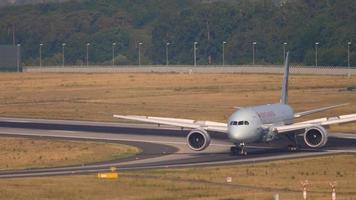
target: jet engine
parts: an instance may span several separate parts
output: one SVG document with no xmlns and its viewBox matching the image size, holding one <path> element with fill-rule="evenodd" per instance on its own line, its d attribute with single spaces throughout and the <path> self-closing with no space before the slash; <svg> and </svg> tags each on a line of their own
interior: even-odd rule
<svg viewBox="0 0 356 200">
<path fill-rule="evenodd" d="M 209 134 L 204 130 L 203 130 L 195 129 L 197 130 L 193 130 L 188 134 L 187 138 L 187 141 L 189 148 L 195 151 L 201 151 L 208 147 L 211 141 L 211 138 Z"/>
<path fill-rule="evenodd" d="M 306 129 L 305 133 L 304 134 L 304 140 L 307 146 L 311 147 L 312 148 L 319 148 L 323 147 L 327 143 L 328 137 L 328 133 L 326 129 L 324 127 L 320 126 L 316 126 Z"/>
</svg>

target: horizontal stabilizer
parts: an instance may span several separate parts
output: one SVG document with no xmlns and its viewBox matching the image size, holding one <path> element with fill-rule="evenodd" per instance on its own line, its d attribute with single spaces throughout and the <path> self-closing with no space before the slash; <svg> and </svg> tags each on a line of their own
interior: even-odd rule
<svg viewBox="0 0 356 200">
<path fill-rule="evenodd" d="M 344 103 L 346 104 L 342 104 L 331 106 L 320 108 L 315 109 L 302 112 L 296 113 L 294 115 L 295 119 L 296 118 L 312 114 L 319 112 L 325 111 L 328 110 L 339 107 L 348 105 L 348 103 Z"/>
</svg>

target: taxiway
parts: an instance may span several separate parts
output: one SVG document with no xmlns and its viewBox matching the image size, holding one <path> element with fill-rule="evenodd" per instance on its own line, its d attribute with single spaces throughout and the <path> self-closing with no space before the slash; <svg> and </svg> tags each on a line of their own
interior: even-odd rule
<svg viewBox="0 0 356 200">
<path fill-rule="evenodd" d="M 105 141 L 115 143 L 121 143 L 136 146 L 142 149 L 142 153 L 132 157 L 115 161 L 82 165 L 61 167 L 34 169 L 0 171 L 0 178 L 8 178 L 78 174 L 93 173 L 103 171 L 108 171 L 110 167 L 117 167 L 120 171 L 178 167 L 186 167 L 216 165 L 223 165 L 243 163 L 251 163 L 275 160 L 343 153 L 356 153 L 356 134 L 336 133 L 330 134 L 329 141 L 326 147 L 320 150 L 310 150 L 302 148 L 302 150 L 297 152 L 288 152 L 283 141 L 278 144 L 273 146 L 267 145 L 263 147 L 259 146 L 248 146 L 249 155 L 245 156 L 233 156 L 229 154 L 229 149 L 231 144 L 227 139 L 226 135 L 219 133 L 211 133 L 212 141 L 211 145 L 203 152 L 194 152 L 190 150 L 186 144 L 186 136 L 189 131 L 170 127 L 143 124 L 113 123 L 93 122 L 62 120 L 26 119 L 14 118 L 0 118 L 0 135 L 6 135 L 28 137 L 33 137 L 62 138 L 74 140 L 88 140 Z"/>
</svg>

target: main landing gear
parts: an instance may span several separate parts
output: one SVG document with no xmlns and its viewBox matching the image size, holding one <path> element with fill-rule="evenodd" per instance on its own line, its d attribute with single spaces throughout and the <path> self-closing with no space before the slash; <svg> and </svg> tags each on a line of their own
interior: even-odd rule
<svg viewBox="0 0 356 200">
<path fill-rule="evenodd" d="M 247 151 L 245 149 L 245 145 L 244 143 L 240 143 L 239 145 L 234 146 L 230 148 L 230 153 L 233 155 L 247 155 Z"/>
<path fill-rule="evenodd" d="M 294 143 L 292 145 L 288 145 L 288 151 L 291 152 L 295 152 L 299 150 L 300 149 L 300 145 L 298 144 L 297 135 L 298 134 L 294 134 L 290 135 L 287 135 L 287 138 L 292 142 Z"/>
<path fill-rule="evenodd" d="M 288 145 L 288 151 L 291 152 L 295 152 L 299 150 L 299 149 L 298 145 Z"/>
</svg>

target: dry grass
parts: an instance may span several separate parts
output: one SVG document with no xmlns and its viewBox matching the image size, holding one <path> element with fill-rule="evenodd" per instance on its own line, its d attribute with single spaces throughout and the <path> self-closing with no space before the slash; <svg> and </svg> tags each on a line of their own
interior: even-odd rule
<svg viewBox="0 0 356 200">
<path fill-rule="evenodd" d="M 333 181 L 337 181 L 338 185 L 338 192 L 343 193 L 354 192 L 356 196 L 356 171 L 353 169 L 356 164 L 356 155 L 340 155 L 338 156 L 328 156 L 313 158 L 309 158 L 289 160 L 275 161 L 267 163 L 254 163 L 243 165 L 221 166 L 216 167 L 190 168 L 167 170 L 154 170 L 131 173 L 137 175 L 144 176 L 148 174 L 157 178 L 170 178 L 178 180 L 183 179 L 195 180 L 219 183 L 226 183 L 225 177 L 231 176 L 235 181 L 231 184 L 236 184 L 248 186 L 253 186 L 283 190 L 299 190 L 300 186 L 300 181 L 307 180 L 311 181 L 310 191 L 315 192 L 329 192 L 328 182 Z"/>
<path fill-rule="evenodd" d="M 338 200 L 350 200 L 355 199 L 356 191 L 356 173 L 354 169 L 356 162 L 356 157 L 351 155 L 342 156 L 331 156 L 316 158 L 278 161 L 260 164 L 236 165 L 217 167 L 211 167 L 180 169 L 153 170 L 138 172 L 128 172 L 120 173 L 121 177 L 117 180 L 97 180 L 94 175 L 36 178 L 12 179 L 0 180 L 0 194 L 2 198 L 7 199 L 118 199 L 215 199 L 243 199 L 271 200 L 274 194 L 279 193 L 280 199 L 297 200 L 302 199 L 300 181 L 308 179 L 310 183 L 309 190 L 311 191 L 308 199 L 317 200 L 330 199 L 330 192 L 329 181 L 337 181 Z M 232 177 L 233 183 L 226 183 L 226 176 Z"/>
<path fill-rule="evenodd" d="M 2 93 L 0 99 L 0 116 L 87 120 L 104 121 L 114 121 L 111 114 L 130 114 L 163 116 L 189 118 L 207 120 L 225 121 L 235 106 L 247 106 L 277 102 L 280 96 L 281 75 L 243 74 L 154 74 L 74 74 L 62 73 L 55 74 L 25 73 L 21 74 L 1 73 L 0 78 L 0 89 Z M 339 91 L 350 85 L 356 85 L 356 77 L 349 78 L 337 76 L 292 75 L 290 83 L 290 104 L 298 111 L 347 102 L 351 103 L 351 105 L 311 116 L 312 117 L 331 116 L 356 112 L 356 92 Z M 341 131 L 355 132 L 355 124 L 335 128 Z"/>
<path fill-rule="evenodd" d="M 4 137 L 0 137 L 0 170 L 29 168 L 48 167 L 61 166 L 79 164 L 85 164 L 93 162 L 97 162 L 117 159 L 130 156 L 138 153 L 140 150 L 135 147 L 119 144 L 112 144 L 97 142 L 77 141 L 59 140 L 39 139 Z"/>
</svg>

